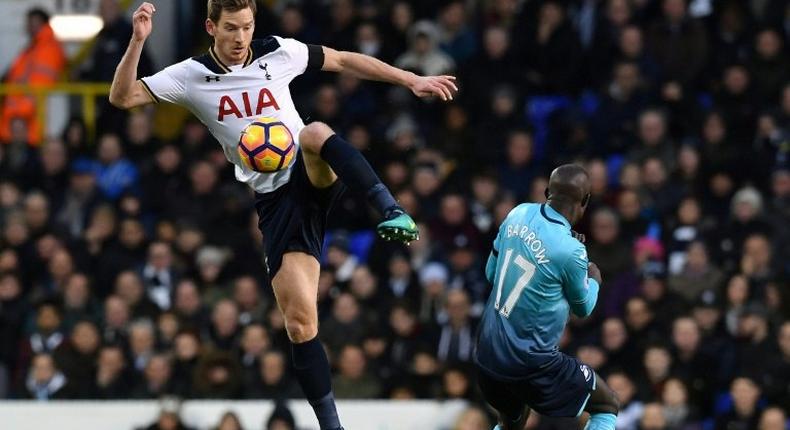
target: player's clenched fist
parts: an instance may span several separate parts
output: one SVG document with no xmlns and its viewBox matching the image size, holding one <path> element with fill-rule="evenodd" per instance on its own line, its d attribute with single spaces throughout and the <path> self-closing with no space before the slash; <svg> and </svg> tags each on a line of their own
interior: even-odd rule
<svg viewBox="0 0 790 430">
<path fill-rule="evenodd" d="M 145 1 L 135 12 L 133 15 L 133 38 L 137 41 L 144 41 L 150 34 L 152 30 L 152 17 L 156 10 L 153 4 Z"/>
</svg>

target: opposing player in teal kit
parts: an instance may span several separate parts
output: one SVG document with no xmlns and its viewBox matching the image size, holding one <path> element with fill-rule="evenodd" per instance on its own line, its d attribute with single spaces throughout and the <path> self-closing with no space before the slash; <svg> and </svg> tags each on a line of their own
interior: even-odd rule
<svg viewBox="0 0 790 430">
<path fill-rule="evenodd" d="M 588 173 L 581 166 L 566 164 L 555 169 L 550 176 L 546 204 L 522 204 L 513 209 L 501 225 L 486 266 L 486 276 L 493 286 L 479 329 L 475 357 L 479 373 L 479 385 L 486 399 L 499 413 L 500 423 L 495 429 L 522 430 L 532 408 L 545 417 L 579 417 L 585 410 L 591 414 L 586 430 L 614 430 L 619 405 L 614 394 L 590 367 L 559 351 L 558 345 L 570 313 L 583 318 L 590 315 L 596 303 L 600 282 L 600 272 L 593 263 L 589 263 L 582 237 L 571 230 L 571 226 L 582 218 L 590 198 L 590 187 Z"/>
</svg>

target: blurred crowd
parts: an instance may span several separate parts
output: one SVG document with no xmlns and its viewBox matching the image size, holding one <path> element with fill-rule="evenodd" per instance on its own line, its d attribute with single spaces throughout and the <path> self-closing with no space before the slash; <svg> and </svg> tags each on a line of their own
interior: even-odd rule
<svg viewBox="0 0 790 430">
<path fill-rule="evenodd" d="M 376 240 L 371 228 L 377 220 L 360 196 L 346 194 L 331 215 L 319 285 L 320 336 L 330 356 L 336 398 L 461 399 L 471 406 L 452 429 L 487 429 L 492 421 L 477 392 L 471 359 L 476 325 L 490 290 L 482 270 L 500 221 L 519 202 L 543 202 L 548 173 L 557 164 L 574 161 L 586 166 L 592 178 L 592 202 L 579 231 L 586 234 L 589 258 L 600 266 L 604 279 L 596 311 L 588 320 L 571 319 L 560 348 L 594 367 L 620 396 L 617 430 L 786 429 L 790 407 L 790 11 L 787 0 L 575 0 L 262 1 L 255 35 L 273 34 L 371 55 L 420 74 L 455 74 L 461 91 L 453 103 L 416 99 L 408 90 L 325 72 L 298 77 L 290 86 L 303 118 L 328 123 L 365 154 L 401 203 L 419 221 L 422 239 L 407 247 Z M 28 121 L 11 119 L 7 140 L 0 147 L 0 398 L 67 399 L 151 399 L 166 395 L 205 399 L 299 399 L 303 394 L 290 372 L 290 346 L 266 276 L 251 191 L 233 179 L 233 169 L 203 124 L 187 119 L 175 141 L 155 136 L 152 109 L 125 113 L 104 108 L 99 138 L 88 142 L 82 119 L 75 116 L 61 135 L 31 141 Z M 103 30 L 82 79 L 109 81 L 130 35 L 130 24 L 117 10 L 112 25 Z M 185 55 L 195 55 L 208 44 L 201 25 L 205 12 L 198 1 L 182 35 Z M 565 429 L 569 422 L 533 416 L 529 428 Z"/>
</svg>

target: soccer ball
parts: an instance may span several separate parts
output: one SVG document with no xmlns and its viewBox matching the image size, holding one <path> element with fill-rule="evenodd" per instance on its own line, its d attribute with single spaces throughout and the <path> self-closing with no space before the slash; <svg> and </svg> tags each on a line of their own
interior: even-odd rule
<svg viewBox="0 0 790 430">
<path fill-rule="evenodd" d="M 296 153 L 295 145 L 293 136 L 289 129 L 279 120 L 269 117 L 259 117 L 245 127 L 241 134 L 237 150 L 242 161 L 246 167 L 257 172 L 268 173 L 275 172 L 287 168 Z"/>
</svg>

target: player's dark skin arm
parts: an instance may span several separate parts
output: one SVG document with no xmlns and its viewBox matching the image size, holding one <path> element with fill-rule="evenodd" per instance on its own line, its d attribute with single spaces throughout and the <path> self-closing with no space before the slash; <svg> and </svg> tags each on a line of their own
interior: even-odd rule
<svg viewBox="0 0 790 430">
<path fill-rule="evenodd" d="M 408 87 L 417 97 L 423 97 L 434 95 L 446 101 L 453 99 L 453 93 L 458 91 L 455 81 L 455 77 L 446 75 L 438 76 L 421 76 L 389 65 L 373 57 L 353 52 L 339 51 L 323 46 L 324 62 L 322 70 L 326 71 L 343 72 L 349 73 L 361 79 L 380 81 Z"/>
</svg>

